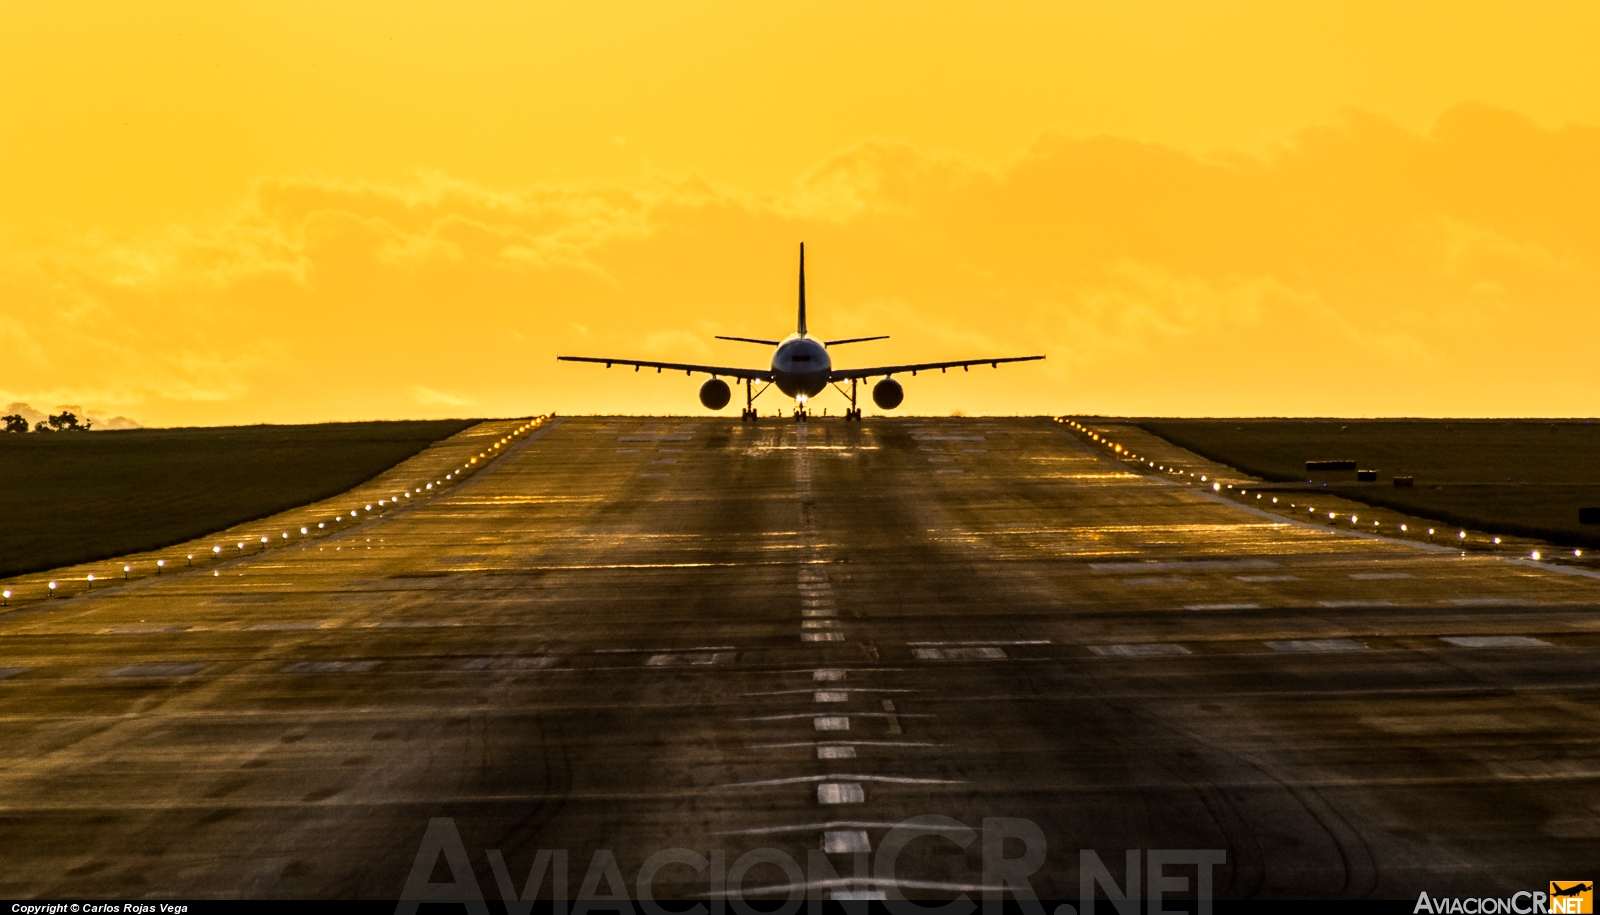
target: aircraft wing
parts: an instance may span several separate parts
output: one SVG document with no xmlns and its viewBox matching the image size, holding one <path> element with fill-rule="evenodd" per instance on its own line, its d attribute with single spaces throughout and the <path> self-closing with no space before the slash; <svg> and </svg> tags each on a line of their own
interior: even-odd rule
<svg viewBox="0 0 1600 915">
<path fill-rule="evenodd" d="M 994 358 L 873 367 L 854 369 L 835 370 L 830 373 L 830 382 L 907 373 L 916 374 L 917 372 L 937 369 L 942 371 L 952 368 L 960 367 L 965 370 L 972 366 L 990 365 L 995 368 L 1002 363 L 1043 360 L 1044 355 Z"/>
<path fill-rule="evenodd" d="M 772 371 L 732 367 L 592 357 L 572 356 L 557 356 L 558 361 L 586 362 L 603 364 L 608 368 L 614 365 L 634 366 L 635 371 L 646 367 L 656 369 L 658 373 L 662 370 L 684 371 L 688 374 L 700 373 L 720 377 L 766 382 L 772 380 Z"/>
</svg>

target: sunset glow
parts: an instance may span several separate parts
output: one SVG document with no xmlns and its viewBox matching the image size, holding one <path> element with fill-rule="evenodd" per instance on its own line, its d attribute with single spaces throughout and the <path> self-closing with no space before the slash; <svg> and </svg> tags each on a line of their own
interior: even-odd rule
<svg viewBox="0 0 1600 915">
<path fill-rule="evenodd" d="M 806 242 L 812 331 L 827 337 L 893 335 L 837 351 L 835 365 L 1046 353 L 1046 362 L 915 378 L 901 412 L 1084 413 L 1155 415 L 1594 415 L 1600 394 L 1590 354 L 1600 326 L 1600 11 L 1574 3 L 1416 4 L 1132 3 L 1075 5 L 721 4 L 48 4 L 0 8 L 0 321 L 0 401 L 52 412 L 67 404 L 158 425 L 599 412 L 701 413 L 697 379 L 556 363 L 558 352 L 763 366 L 769 351 L 711 335 L 773 337 L 793 330 L 796 245 Z M 842 411 L 844 398 L 824 392 L 812 408 Z"/>
</svg>

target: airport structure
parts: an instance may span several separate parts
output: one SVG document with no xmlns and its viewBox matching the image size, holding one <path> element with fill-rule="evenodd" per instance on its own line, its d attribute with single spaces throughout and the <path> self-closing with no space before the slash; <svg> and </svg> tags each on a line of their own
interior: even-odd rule
<svg viewBox="0 0 1600 915">
<path fill-rule="evenodd" d="M 1595 701 L 1600 682 L 1600 580 L 1584 570 L 1309 523 L 1257 508 L 1246 479 L 1131 427 L 1042 419 L 926 418 L 754 424 L 712 417 L 487 422 L 441 442 L 352 493 L 197 545 L 100 565 L 19 580 L 0 621 L 3 742 L 0 894 L 14 898 L 381 898 L 420 893 L 500 896 L 589 892 L 683 898 L 1028 896 L 1059 900 L 1212 893 L 1219 899 L 1505 898 L 1589 879 L 1597 856 Z"/>
</svg>

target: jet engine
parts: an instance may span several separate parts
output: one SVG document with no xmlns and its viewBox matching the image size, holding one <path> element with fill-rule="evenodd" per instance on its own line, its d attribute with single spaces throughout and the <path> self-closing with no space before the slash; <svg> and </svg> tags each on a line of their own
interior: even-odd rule
<svg viewBox="0 0 1600 915">
<path fill-rule="evenodd" d="M 896 381 L 891 378 L 885 378 L 875 384 L 872 393 L 873 399 L 877 406 L 885 410 L 897 408 L 904 399 L 903 387 Z"/>
<path fill-rule="evenodd" d="M 706 408 L 713 410 L 720 410 L 729 403 L 731 394 L 729 385 L 725 381 L 714 378 L 705 382 L 699 390 L 699 399 Z"/>
</svg>

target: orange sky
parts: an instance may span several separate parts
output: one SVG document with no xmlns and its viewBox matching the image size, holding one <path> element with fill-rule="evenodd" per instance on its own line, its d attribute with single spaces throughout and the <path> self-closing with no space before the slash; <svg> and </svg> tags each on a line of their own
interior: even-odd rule
<svg viewBox="0 0 1600 915">
<path fill-rule="evenodd" d="M 813 330 L 829 337 L 890 332 L 894 339 L 836 350 L 839 365 L 1045 352 L 1047 363 L 908 381 L 905 411 L 1226 415 L 1595 415 L 1600 392 L 1592 357 L 1600 310 L 1600 8 L 1574 3 L 1165 3 L 808 3 L 779 10 L 758 4 L 362 4 L 57 3 L 0 5 L 0 403 L 75 404 L 155 425 L 558 412 L 698 412 L 697 380 L 555 364 L 559 352 L 764 365 L 764 349 L 709 339 L 714 332 L 774 337 L 792 328 L 795 244 L 808 242 Z"/>
</svg>

